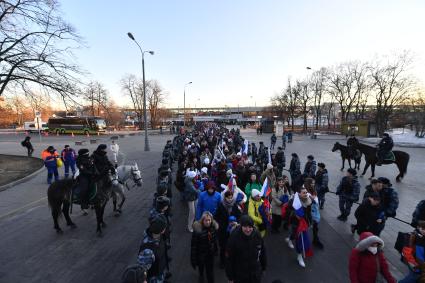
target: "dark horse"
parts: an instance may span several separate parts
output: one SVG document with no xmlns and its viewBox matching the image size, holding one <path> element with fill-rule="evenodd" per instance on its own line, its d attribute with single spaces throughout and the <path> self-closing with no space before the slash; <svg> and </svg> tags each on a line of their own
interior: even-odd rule
<svg viewBox="0 0 425 283">
<path fill-rule="evenodd" d="M 362 174 L 364 176 L 369 166 L 371 166 L 372 174 L 371 178 L 375 177 L 375 166 L 378 161 L 377 154 L 377 148 L 360 143 L 356 144 L 356 148 L 360 150 L 365 156 L 366 163 Z M 395 163 L 398 168 L 400 173 L 397 175 L 396 180 L 398 182 L 402 181 L 401 180 L 407 172 L 408 163 L 410 157 L 408 153 L 401 151 L 393 151 L 395 157 L 395 161 L 389 160 L 384 160 L 382 164 L 390 164 Z"/>
<path fill-rule="evenodd" d="M 71 195 L 72 189 L 77 183 L 77 181 L 73 179 L 62 179 L 64 180 L 59 180 L 50 185 L 47 192 L 49 205 L 51 209 L 54 223 L 54 227 L 58 233 L 63 233 L 63 232 L 58 223 L 58 218 L 62 212 L 66 220 L 68 226 L 72 228 L 76 228 L 76 225 L 72 221 L 69 215 L 69 210 L 71 203 Z M 93 203 L 95 209 L 97 224 L 97 232 L 98 236 L 102 236 L 102 227 L 106 227 L 103 217 L 104 212 L 107 202 L 111 196 L 112 190 L 112 185 L 106 184 L 104 180 L 99 180 L 96 182 L 97 190 Z"/>
<path fill-rule="evenodd" d="M 332 152 L 334 152 L 338 150 L 340 150 L 342 161 L 342 166 L 341 170 L 342 172 L 345 166 L 345 161 L 347 158 L 350 169 L 351 168 L 352 168 L 351 164 L 352 156 L 350 155 L 348 147 L 343 145 L 338 142 L 336 142 L 333 147 L 332 150 Z M 360 170 L 361 156 L 362 156 L 361 152 L 358 156 L 354 156 L 355 165 L 354 168 Z"/>
</svg>

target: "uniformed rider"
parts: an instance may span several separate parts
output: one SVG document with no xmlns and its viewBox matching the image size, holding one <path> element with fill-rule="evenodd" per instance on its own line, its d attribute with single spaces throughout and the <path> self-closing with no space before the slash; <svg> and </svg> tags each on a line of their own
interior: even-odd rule
<svg viewBox="0 0 425 283">
<path fill-rule="evenodd" d="M 378 161 L 377 165 L 379 166 L 383 163 L 385 155 L 392 150 L 392 149 L 394 145 L 393 140 L 388 133 L 384 133 L 382 139 L 378 145 L 378 151 L 377 153 L 378 157 Z"/>
<path fill-rule="evenodd" d="M 92 156 L 95 167 L 99 175 L 99 179 L 103 181 L 105 185 L 111 181 L 108 179 L 109 173 L 110 172 L 112 173 L 110 174 L 115 174 L 115 168 L 113 164 L 109 161 L 107 154 L 107 145 L 105 144 L 100 144 L 97 148 L 93 153 Z"/>
<path fill-rule="evenodd" d="M 89 190 L 92 185 L 94 177 L 96 173 L 96 170 L 94 166 L 93 159 L 89 155 L 89 150 L 85 148 L 78 150 L 78 156 L 76 162 L 79 172 L 78 179 L 80 190 L 81 209 L 87 209 L 89 204 Z"/>
</svg>

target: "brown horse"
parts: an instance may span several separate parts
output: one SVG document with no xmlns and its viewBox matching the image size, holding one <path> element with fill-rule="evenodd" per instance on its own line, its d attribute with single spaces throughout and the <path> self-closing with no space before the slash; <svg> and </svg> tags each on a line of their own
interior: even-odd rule
<svg viewBox="0 0 425 283">
<path fill-rule="evenodd" d="M 342 161 L 342 166 L 341 171 L 343 171 L 345 166 L 345 161 L 347 158 L 350 169 L 351 167 L 352 169 L 351 162 L 352 158 L 353 158 L 355 163 L 354 165 L 354 169 L 360 170 L 361 157 L 362 155 L 360 152 L 359 156 L 354 156 L 354 159 L 353 157 L 350 153 L 348 147 L 343 145 L 338 142 L 336 142 L 333 147 L 332 150 L 332 152 L 339 150 L 341 155 Z"/>
<path fill-rule="evenodd" d="M 66 220 L 68 226 L 72 228 L 76 228 L 76 225 L 72 221 L 69 215 L 69 210 L 71 203 L 71 197 L 72 189 L 77 185 L 77 181 L 73 179 L 62 179 L 55 182 L 49 186 L 47 193 L 49 206 L 50 206 L 54 223 L 54 227 L 59 234 L 63 233 L 63 232 L 58 223 L 58 218 L 62 212 Z M 106 227 L 106 224 L 103 220 L 103 216 L 106 204 L 111 196 L 112 190 L 110 182 L 106 182 L 106 180 L 99 180 L 96 182 L 97 190 L 93 203 L 95 209 L 97 222 L 97 231 L 98 236 L 102 236 L 102 228 Z"/>
</svg>

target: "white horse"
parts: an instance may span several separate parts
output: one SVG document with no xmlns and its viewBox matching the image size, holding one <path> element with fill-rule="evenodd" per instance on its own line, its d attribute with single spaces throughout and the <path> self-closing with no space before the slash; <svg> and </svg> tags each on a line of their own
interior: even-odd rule
<svg viewBox="0 0 425 283">
<path fill-rule="evenodd" d="M 125 201 L 124 186 L 130 191 L 129 181 L 133 181 L 133 185 L 130 187 L 132 188 L 135 186 L 141 187 L 143 183 L 140 170 L 139 171 L 137 163 L 134 165 L 124 165 L 118 166 L 116 170 L 116 174 L 112 176 L 112 190 L 113 206 L 113 210 L 118 217 L 122 211 L 122 207 Z M 117 209 L 117 200 L 118 196 L 121 200 L 121 201 Z"/>
</svg>

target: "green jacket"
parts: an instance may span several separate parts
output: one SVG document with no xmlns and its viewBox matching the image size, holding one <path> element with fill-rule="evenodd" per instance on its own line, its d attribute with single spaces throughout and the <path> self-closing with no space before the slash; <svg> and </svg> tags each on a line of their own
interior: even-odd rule
<svg viewBox="0 0 425 283">
<path fill-rule="evenodd" d="M 253 189 L 256 189 L 260 191 L 261 192 L 262 185 L 258 183 L 247 183 L 246 187 L 245 188 L 245 193 L 247 197 L 248 201 L 251 197 L 251 193 Z"/>
</svg>

